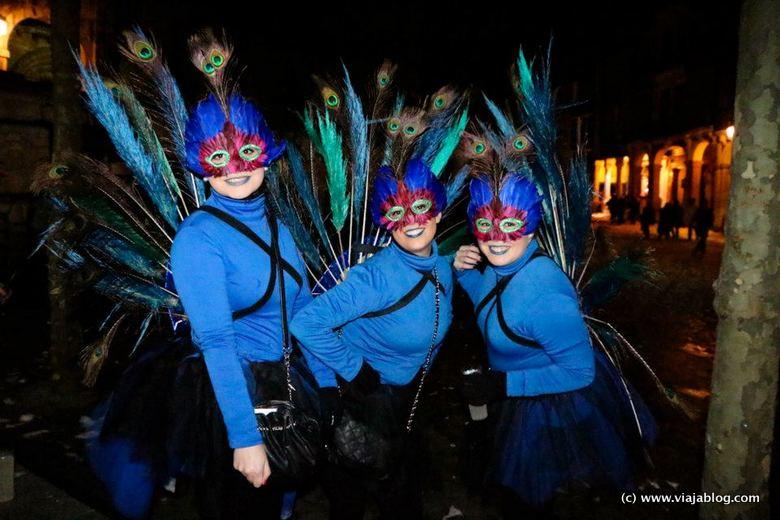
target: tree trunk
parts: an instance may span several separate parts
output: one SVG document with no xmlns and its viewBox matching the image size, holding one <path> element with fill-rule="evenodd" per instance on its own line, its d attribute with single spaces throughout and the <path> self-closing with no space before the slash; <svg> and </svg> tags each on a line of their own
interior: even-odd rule
<svg viewBox="0 0 780 520">
<path fill-rule="evenodd" d="M 760 495 L 760 503 L 704 503 L 701 509 L 702 519 L 770 519 L 769 483 L 780 352 L 780 27 L 780 3 L 776 0 L 746 0 L 742 7 L 735 107 L 736 134 L 725 247 L 715 303 L 719 318 L 711 400 L 706 439 L 703 491 L 720 495 Z"/>
<path fill-rule="evenodd" d="M 52 23 L 51 44 L 53 81 L 52 90 L 53 124 L 53 161 L 60 160 L 70 152 L 78 152 L 81 147 L 81 132 L 82 114 L 77 66 L 71 52 L 71 48 L 79 55 L 80 0 L 51 0 L 51 19 Z M 57 267 L 57 259 L 50 254 L 49 267 L 50 330 L 52 368 L 67 381 L 73 381 L 77 373 L 76 362 L 81 343 L 81 329 L 75 317 L 76 308 L 74 291 L 67 279 Z"/>
</svg>

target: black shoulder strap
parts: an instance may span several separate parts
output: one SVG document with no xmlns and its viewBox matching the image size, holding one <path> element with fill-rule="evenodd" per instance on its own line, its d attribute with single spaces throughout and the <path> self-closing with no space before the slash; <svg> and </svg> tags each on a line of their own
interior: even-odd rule
<svg viewBox="0 0 780 520">
<path fill-rule="evenodd" d="M 273 248 L 277 247 L 278 237 L 278 229 L 274 218 L 269 218 L 269 226 L 271 230 L 272 240 L 272 244 L 269 245 L 244 224 L 224 211 L 218 209 L 210 206 L 202 206 L 196 211 L 202 211 L 212 215 L 243 234 L 270 256 L 270 273 L 268 283 L 263 294 L 256 302 L 249 306 L 232 312 L 231 316 L 234 321 L 249 315 L 261 308 L 267 303 L 273 293 L 276 284 L 277 272 L 277 263 Z M 302 282 L 299 274 L 288 263 L 289 269 L 286 269 L 300 286 Z"/>
<path fill-rule="evenodd" d="M 495 306 L 499 325 L 502 331 L 509 339 L 518 344 L 524 347 L 541 349 L 542 347 L 539 343 L 534 340 L 519 335 L 512 330 L 507 323 L 504 314 L 501 296 L 504 291 L 513 277 L 535 259 L 543 256 L 547 256 L 545 252 L 538 248 L 531 256 L 522 268 L 511 275 L 500 279 L 496 285 L 480 302 L 475 309 L 477 316 L 488 302 L 494 298 L 497 300 Z"/>
<path fill-rule="evenodd" d="M 203 205 L 197 210 L 208 213 L 217 218 L 244 235 L 259 247 L 270 257 L 273 263 L 272 247 L 247 226 L 239 220 L 227 213 L 215 207 Z M 282 267 L 295 281 L 299 287 L 302 286 L 303 281 L 301 276 L 290 263 L 283 258 L 280 258 Z M 269 223 L 274 220 L 272 216 L 269 216 Z"/>
<path fill-rule="evenodd" d="M 483 298 L 477 305 L 475 308 L 475 315 L 479 315 L 482 310 L 489 302 L 503 291 L 514 276 L 535 259 L 543 256 L 547 256 L 543 250 L 537 249 L 522 268 L 508 276 L 501 278 L 497 283 Z"/>
<path fill-rule="evenodd" d="M 430 272 L 421 272 L 421 279 L 403 296 L 396 302 L 390 306 L 384 309 L 367 313 L 361 316 L 361 318 L 373 318 L 386 315 L 399 310 L 411 303 L 423 290 L 427 283 L 431 283 L 438 286 L 440 291 L 444 292 L 444 288 L 435 278 Z"/>
</svg>

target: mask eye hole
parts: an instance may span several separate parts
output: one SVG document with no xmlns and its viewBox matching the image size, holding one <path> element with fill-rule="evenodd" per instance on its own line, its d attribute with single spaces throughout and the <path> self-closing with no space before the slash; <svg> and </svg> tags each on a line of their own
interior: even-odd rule
<svg viewBox="0 0 780 520">
<path fill-rule="evenodd" d="M 477 231 L 481 233 L 487 233 L 491 231 L 493 227 L 493 224 L 491 220 L 486 218 L 478 218 L 475 223 Z"/>
<path fill-rule="evenodd" d="M 397 222 L 402 219 L 405 213 L 405 209 L 401 206 L 393 206 L 385 213 L 385 217 L 389 220 L 393 222 Z"/>
<path fill-rule="evenodd" d="M 216 168 L 222 168 L 226 166 L 229 162 L 230 158 L 230 154 L 225 150 L 216 150 L 210 154 L 206 160 L 210 165 Z"/>
<path fill-rule="evenodd" d="M 500 222 L 499 227 L 502 232 L 506 233 L 510 233 L 520 231 L 523 227 L 524 224 L 522 220 L 514 218 L 505 218 Z"/>
<path fill-rule="evenodd" d="M 253 161 L 258 159 L 262 152 L 261 147 L 253 144 L 246 144 L 239 150 L 239 154 L 242 159 L 246 161 Z"/>
<path fill-rule="evenodd" d="M 433 205 L 432 201 L 428 199 L 423 198 L 418 200 L 414 201 L 411 207 L 413 213 L 418 215 L 426 213 L 430 210 Z"/>
</svg>

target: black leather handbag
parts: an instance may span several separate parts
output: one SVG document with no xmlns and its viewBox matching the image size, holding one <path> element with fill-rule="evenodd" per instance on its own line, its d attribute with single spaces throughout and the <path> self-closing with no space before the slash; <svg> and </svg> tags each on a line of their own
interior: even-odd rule
<svg viewBox="0 0 780 520">
<path fill-rule="evenodd" d="M 277 277 L 280 290 L 282 323 L 283 355 L 286 395 L 286 400 L 267 400 L 255 404 L 255 414 L 272 470 L 272 475 L 278 480 L 283 479 L 288 482 L 300 482 L 312 477 L 321 445 L 320 423 L 294 402 L 293 395 L 294 390 L 291 374 L 291 360 L 292 348 L 289 334 L 284 277 L 278 242 L 278 231 L 276 222 L 272 216 L 268 219 L 272 236 L 272 267 L 277 270 Z"/>
<path fill-rule="evenodd" d="M 389 390 L 387 385 L 381 385 L 379 391 L 365 397 L 362 403 L 352 406 L 346 402 L 340 418 L 333 428 L 329 452 L 331 462 L 366 476 L 380 479 L 389 476 L 396 463 L 400 460 L 413 425 L 415 414 L 426 376 L 429 370 L 438 338 L 440 303 L 440 288 L 435 268 L 432 274 L 435 290 L 435 316 L 431 343 L 419 376 L 419 380 L 405 424 L 396 412 L 398 407 L 407 405 L 409 401 L 397 392 Z"/>
</svg>

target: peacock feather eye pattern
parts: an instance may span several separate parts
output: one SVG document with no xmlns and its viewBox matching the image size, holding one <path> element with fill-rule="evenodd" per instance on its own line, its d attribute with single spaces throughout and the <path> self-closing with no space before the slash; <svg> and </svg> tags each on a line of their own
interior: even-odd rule
<svg viewBox="0 0 780 520">
<path fill-rule="evenodd" d="M 216 68 L 211 61 L 212 60 L 204 60 L 204 61 L 202 65 L 202 70 L 205 74 L 209 76 L 213 76 L 216 72 Z"/>
<path fill-rule="evenodd" d="M 400 129 L 401 125 L 401 123 L 399 119 L 395 117 L 393 117 L 388 121 L 387 125 L 387 129 L 390 134 L 397 134 Z"/>
<path fill-rule="evenodd" d="M 253 144 L 246 144 L 240 148 L 239 152 L 239 156 L 244 160 L 250 162 L 256 160 L 262 153 L 262 149 L 260 146 Z"/>
<path fill-rule="evenodd" d="M 433 104 L 435 108 L 440 110 L 444 108 L 446 104 L 446 100 L 444 96 L 442 95 L 438 95 L 434 100 Z"/>
<path fill-rule="evenodd" d="M 323 100 L 327 108 L 332 109 L 336 109 L 340 107 L 341 101 L 340 97 L 336 91 L 329 87 L 323 87 L 322 92 L 321 90 Z"/>
<path fill-rule="evenodd" d="M 481 141 L 478 141 L 474 143 L 472 150 L 475 155 L 482 155 L 486 152 L 486 147 L 485 143 Z"/>
<path fill-rule="evenodd" d="M 221 68 L 225 62 L 225 56 L 218 49 L 214 49 L 210 56 L 210 61 L 213 66 L 217 69 Z"/>
<path fill-rule="evenodd" d="M 506 218 L 501 220 L 499 224 L 499 228 L 502 232 L 507 233 L 511 233 L 522 230 L 524 224 L 523 220 L 515 218 Z"/>
<path fill-rule="evenodd" d="M 228 151 L 220 149 L 213 152 L 206 158 L 206 161 L 212 166 L 216 168 L 223 168 L 229 164 L 230 160 L 230 155 Z"/>
<path fill-rule="evenodd" d="M 530 147 L 530 142 L 527 136 L 521 134 L 512 139 L 512 146 L 515 151 L 522 152 L 528 151 Z"/>
<path fill-rule="evenodd" d="M 48 177 L 52 179 L 59 179 L 65 176 L 69 173 L 69 168 L 64 165 L 56 165 L 49 169 L 48 173 Z"/>
<path fill-rule="evenodd" d="M 382 72 L 378 75 L 377 82 L 379 87 L 382 88 L 386 87 L 389 83 L 390 79 L 386 72 Z"/>
<path fill-rule="evenodd" d="M 397 222 L 401 220 L 405 214 L 405 210 L 403 206 L 396 205 L 392 207 L 385 213 L 385 217 L 392 222 Z"/>
<path fill-rule="evenodd" d="M 133 43 L 133 51 L 137 57 L 143 61 L 150 61 L 154 59 L 156 55 L 154 48 L 149 42 L 140 40 Z"/>
<path fill-rule="evenodd" d="M 418 130 L 418 128 L 414 125 L 411 125 L 411 124 L 404 127 L 404 134 L 408 136 L 413 136 L 417 134 Z"/>
</svg>

